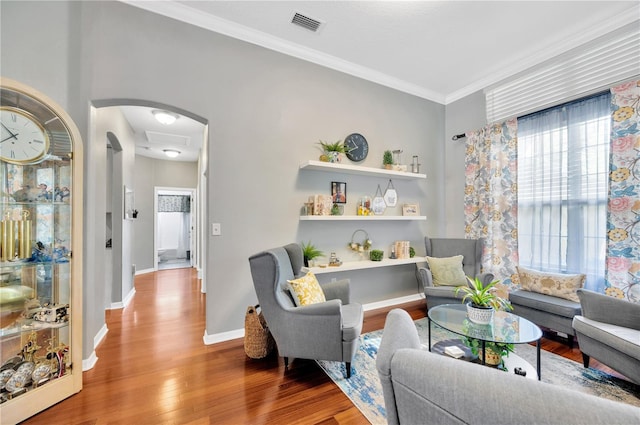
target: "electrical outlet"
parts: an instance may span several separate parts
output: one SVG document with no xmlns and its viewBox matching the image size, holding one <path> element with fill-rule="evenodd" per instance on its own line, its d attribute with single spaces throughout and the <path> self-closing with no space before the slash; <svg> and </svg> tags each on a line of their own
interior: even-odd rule
<svg viewBox="0 0 640 425">
<path fill-rule="evenodd" d="M 221 234 L 221 224 L 219 223 L 212 223 L 212 236 L 220 236 Z"/>
</svg>

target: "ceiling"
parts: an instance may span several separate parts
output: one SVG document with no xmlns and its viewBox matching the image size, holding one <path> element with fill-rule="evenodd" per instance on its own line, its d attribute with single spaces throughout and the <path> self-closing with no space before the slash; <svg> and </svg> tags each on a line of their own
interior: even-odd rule
<svg viewBox="0 0 640 425">
<path fill-rule="evenodd" d="M 147 1 L 123 0 L 123 2 L 157 13 L 328 67 L 442 104 L 450 103 L 563 53 L 627 24 L 640 21 L 640 2 L 636 1 Z M 321 22 L 319 29 L 315 32 L 290 23 L 295 12 Z M 136 120 L 128 118 L 133 128 L 138 132 Z"/>
</svg>

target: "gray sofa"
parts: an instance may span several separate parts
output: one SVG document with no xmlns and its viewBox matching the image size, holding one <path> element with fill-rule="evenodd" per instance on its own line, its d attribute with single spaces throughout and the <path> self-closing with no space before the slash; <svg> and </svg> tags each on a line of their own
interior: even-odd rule
<svg viewBox="0 0 640 425">
<path fill-rule="evenodd" d="M 634 382 L 640 385 L 640 305 L 584 289 L 578 289 L 578 294 L 582 307 L 582 314 L 573 318 L 573 325 L 583 357 L 585 367 L 589 366 L 590 357 L 597 359 L 604 364 L 621 373 Z"/>
<path fill-rule="evenodd" d="M 515 375 L 422 350 L 415 326 L 407 311 L 394 309 L 388 315 L 377 359 L 377 369 L 383 390 L 388 423 L 392 425 L 401 424 L 576 424 L 638 424 L 640 420 L 640 409 L 631 406 Z"/>
<path fill-rule="evenodd" d="M 509 293 L 509 299 L 513 308 L 513 313 L 530 321 L 542 327 L 567 334 L 569 347 L 572 347 L 575 334 L 572 323 L 574 316 L 581 314 L 581 308 L 580 304 L 569 300 L 545 294 L 523 290 L 519 289 Z"/>
</svg>

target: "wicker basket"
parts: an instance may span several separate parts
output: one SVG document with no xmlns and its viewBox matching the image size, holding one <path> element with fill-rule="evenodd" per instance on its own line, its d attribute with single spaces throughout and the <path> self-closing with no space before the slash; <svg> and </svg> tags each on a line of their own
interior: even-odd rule
<svg viewBox="0 0 640 425">
<path fill-rule="evenodd" d="M 275 346 L 275 343 L 262 313 L 258 313 L 259 303 L 257 306 L 248 306 L 245 318 L 245 327 L 244 348 L 248 357 L 255 359 L 260 359 L 268 356 Z"/>
</svg>

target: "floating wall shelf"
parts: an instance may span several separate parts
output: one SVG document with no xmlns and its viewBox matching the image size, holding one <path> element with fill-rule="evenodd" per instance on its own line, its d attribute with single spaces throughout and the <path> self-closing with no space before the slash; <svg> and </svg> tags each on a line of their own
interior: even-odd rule
<svg viewBox="0 0 640 425">
<path fill-rule="evenodd" d="M 365 216 L 349 215 L 344 215 L 340 216 L 336 215 L 309 215 L 307 216 L 300 216 L 300 221 L 424 221 L 428 218 L 425 216 L 396 216 L 374 215 Z"/>
<path fill-rule="evenodd" d="M 341 272 L 375 268 L 411 264 L 421 263 L 426 261 L 426 257 L 419 257 L 417 256 L 413 258 L 403 259 L 391 259 L 387 258 L 380 261 L 376 261 L 366 260 L 350 262 L 345 262 L 340 266 L 335 267 L 331 266 L 323 267 L 303 267 L 301 271 L 305 273 L 309 271 L 315 274 L 321 274 Z"/>
<path fill-rule="evenodd" d="M 314 160 L 310 160 L 300 165 L 299 169 L 311 170 L 316 171 L 335 172 L 348 174 L 365 175 L 389 178 L 404 179 L 426 179 L 426 174 L 399 171 L 353 165 L 352 164 L 332 163 Z"/>
</svg>

